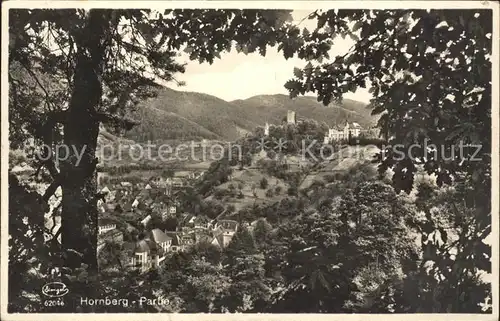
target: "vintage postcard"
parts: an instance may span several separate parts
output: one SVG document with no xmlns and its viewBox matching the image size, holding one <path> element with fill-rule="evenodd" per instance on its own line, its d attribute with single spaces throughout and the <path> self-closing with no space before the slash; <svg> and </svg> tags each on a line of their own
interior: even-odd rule
<svg viewBox="0 0 500 321">
<path fill-rule="evenodd" d="M 373 320 L 498 320 L 499 112 L 499 3 L 492 1 L 112 1 L 11 1 L 2 3 L 1 224 L 1 320 L 149 320 L 153 319 L 180 320 Z"/>
</svg>

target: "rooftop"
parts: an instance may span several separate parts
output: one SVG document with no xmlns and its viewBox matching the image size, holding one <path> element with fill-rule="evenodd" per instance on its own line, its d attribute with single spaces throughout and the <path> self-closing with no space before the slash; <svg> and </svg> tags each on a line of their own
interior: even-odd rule
<svg viewBox="0 0 500 321">
<path fill-rule="evenodd" d="M 154 241 L 146 239 L 145 239 L 135 242 L 128 242 L 124 244 L 124 248 L 129 251 L 135 253 L 139 253 L 150 252 L 155 254 L 159 254 L 160 251 L 161 253 L 161 248 L 157 246 L 157 245 Z"/>
<path fill-rule="evenodd" d="M 236 230 L 238 225 L 238 222 L 233 220 L 219 220 L 217 224 L 226 230 Z"/>
<path fill-rule="evenodd" d="M 167 242 L 172 240 L 172 238 L 170 237 L 162 231 L 159 229 L 157 228 L 150 231 L 148 236 L 154 241 L 157 243 L 162 243 Z"/>
<path fill-rule="evenodd" d="M 112 225 L 116 225 L 116 223 L 113 219 L 107 218 L 99 218 L 98 220 L 98 224 L 99 226 Z"/>
<path fill-rule="evenodd" d="M 171 238 L 172 240 L 172 245 L 178 246 L 182 245 L 181 236 L 180 238 L 180 233 L 171 231 L 165 231 L 165 234 Z"/>
</svg>

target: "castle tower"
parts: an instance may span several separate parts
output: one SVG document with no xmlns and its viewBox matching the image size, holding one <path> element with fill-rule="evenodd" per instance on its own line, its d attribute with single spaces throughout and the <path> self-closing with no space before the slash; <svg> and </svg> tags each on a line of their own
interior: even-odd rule
<svg viewBox="0 0 500 321">
<path fill-rule="evenodd" d="M 288 110 L 287 117 L 287 123 L 290 124 L 296 124 L 296 112 L 294 111 Z"/>
<path fill-rule="evenodd" d="M 264 134 L 265 136 L 269 136 L 269 131 L 270 127 L 268 123 L 266 122 L 264 130 Z"/>
</svg>

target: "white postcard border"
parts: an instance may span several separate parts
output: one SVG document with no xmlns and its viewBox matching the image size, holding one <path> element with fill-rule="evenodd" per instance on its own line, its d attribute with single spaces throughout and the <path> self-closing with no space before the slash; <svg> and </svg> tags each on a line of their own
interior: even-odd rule
<svg viewBox="0 0 500 321">
<path fill-rule="evenodd" d="M 500 72 L 499 68 L 500 6 L 497 1 L 139 1 L 9 1 L 2 3 L 2 90 L 1 110 L 3 116 L 1 120 L 1 198 L 0 279 L 0 319 L 5 320 L 119 320 L 149 320 L 153 319 L 184 321 L 233 320 L 309 320 L 313 321 L 328 320 L 385 320 L 460 320 L 498 320 L 499 316 L 499 224 L 500 168 L 499 157 L 500 131 L 499 102 Z M 8 154 L 9 147 L 8 136 L 8 77 L 8 8 L 75 8 L 228 8 L 305 9 L 361 8 L 366 9 L 469 9 L 477 8 L 493 10 L 492 84 L 492 237 L 493 241 L 492 248 L 492 280 L 493 314 L 318 314 L 162 314 L 130 313 L 88 314 L 51 314 L 47 313 L 21 314 L 7 314 L 8 250 Z"/>
</svg>

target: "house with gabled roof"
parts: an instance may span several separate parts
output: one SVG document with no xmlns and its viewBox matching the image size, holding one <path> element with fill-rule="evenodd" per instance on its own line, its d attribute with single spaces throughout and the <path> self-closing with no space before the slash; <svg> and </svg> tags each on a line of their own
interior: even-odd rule
<svg viewBox="0 0 500 321">
<path fill-rule="evenodd" d="M 211 244 L 216 246 L 220 248 L 224 248 L 224 239 L 222 233 L 215 235 L 212 237 Z"/>
<path fill-rule="evenodd" d="M 137 208 L 139 205 L 139 199 L 137 198 L 135 198 L 131 205 L 132 208 Z"/>
<path fill-rule="evenodd" d="M 157 229 L 157 228 L 152 230 L 148 233 L 147 238 L 153 241 L 157 244 L 162 248 L 164 253 L 170 252 L 170 248 L 172 244 L 172 238 L 159 229 Z M 164 260 L 165 256 L 164 256 L 160 258 L 160 262 Z"/>
<path fill-rule="evenodd" d="M 135 242 L 128 242 L 124 244 L 124 248 L 130 258 L 128 266 L 133 269 L 138 269 L 142 272 L 146 272 L 152 268 L 158 267 L 161 261 L 165 254 L 161 246 L 160 247 L 157 243 L 150 239 L 145 239 Z"/>
<path fill-rule="evenodd" d="M 145 272 L 152 268 L 156 268 L 166 258 L 166 254 L 172 250 L 177 251 L 180 243 L 178 237 L 172 237 L 159 229 L 153 229 L 147 233 L 145 239 L 135 242 L 127 242 L 124 247 L 130 257 L 129 265 L 134 269 L 138 269 L 142 272 Z M 176 246 L 172 249 L 174 243 Z"/>
<path fill-rule="evenodd" d="M 234 235 L 238 229 L 238 222 L 233 220 L 220 220 L 215 223 L 214 228 L 212 232 L 213 237 L 212 244 L 217 245 L 223 248 L 227 246 L 230 242 Z"/>
</svg>

